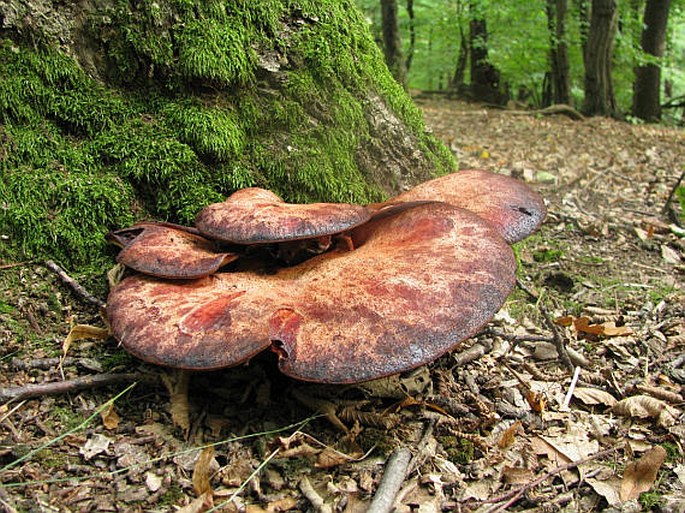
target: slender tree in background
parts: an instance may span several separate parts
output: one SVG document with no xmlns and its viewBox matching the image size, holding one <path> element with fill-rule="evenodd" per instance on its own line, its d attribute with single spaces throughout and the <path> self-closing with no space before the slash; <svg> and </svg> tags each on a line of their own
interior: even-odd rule
<svg viewBox="0 0 685 513">
<path fill-rule="evenodd" d="M 473 0 L 469 5 L 471 16 L 469 24 L 470 75 L 471 79 L 470 88 L 473 99 L 496 104 L 504 103 L 506 99 L 500 88 L 500 73 L 488 59 L 488 36 L 487 23 L 480 7 Z"/>
<path fill-rule="evenodd" d="M 661 86 L 661 65 L 657 63 L 648 63 L 637 67 L 634 86 L 633 107 L 633 114 L 637 117 L 649 121 L 655 121 L 661 118 L 660 92 Z M 644 52 L 659 59 L 664 55 L 667 25 L 671 0 L 647 0 L 644 15 L 641 39 L 641 47 Z"/>
<path fill-rule="evenodd" d="M 398 18 L 398 8 L 396 0 L 381 0 L 382 29 L 383 39 L 383 48 L 386 62 L 395 79 L 406 88 L 407 82 L 407 68 L 402 53 L 402 48 Z"/>
<path fill-rule="evenodd" d="M 596 115 L 613 116 L 617 114 L 617 110 L 612 78 L 612 60 L 615 36 L 617 28 L 618 13 L 616 0 L 592 0 L 589 31 L 584 59 L 585 69 L 585 87 L 584 112 L 588 115 Z"/>
<path fill-rule="evenodd" d="M 409 19 L 409 46 L 405 62 L 405 67 L 408 75 L 410 69 L 414 54 L 415 51 L 416 41 L 415 12 L 414 11 L 414 0 L 407 0 L 406 6 L 407 12 Z"/>
<path fill-rule="evenodd" d="M 550 39 L 550 60 L 551 70 L 549 74 L 549 92 L 545 95 L 544 102 L 547 106 L 552 103 L 561 104 L 571 104 L 571 89 L 570 68 L 566 38 L 566 18 L 568 7 L 567 0 L 547 0 L 546 6 Z"/>
</svg>

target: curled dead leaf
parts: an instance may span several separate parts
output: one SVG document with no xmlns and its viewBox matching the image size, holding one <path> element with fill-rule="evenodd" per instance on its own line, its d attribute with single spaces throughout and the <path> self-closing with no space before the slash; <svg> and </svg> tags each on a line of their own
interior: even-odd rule
<svg viewBox="0 0 685 513">
<path fill-rule="evenodd" d="M 602 390 L 588 387 L 576 387 L 573 392 L 573 396 L 584 404 L 590 406 L 601 405 L 609 407 L 613 407 L 618 401 L 610 394 Z"/>
<path fill-rule="evenodd" d="M 629 464 L 625 469 L 623 479 L 621 483 L 620 494 L 621 500 L 626 501 L 638 498 L 640 494 L 650 490 L 656 479 L 658 472 L 664 461 L 666 456 L 666 450 L 660 446 L 656 446 L 645 453 L 640 459 Z"/>
<path fill-rule="evenodd" d="M 644 418 L 653 418 L 657 420 L 657 424 L 663 427 L 668 427 L 674 425 L 679 414 L 678 410 L 672 407 L 665 402 L 645 395 L 637 395 L 621 400 L 612 407 L 612 411 L 617 414 L 631 417 Z"/>
<path fill-rule="evenodd" d="M 192 479 L 193 488 L 197 496 L 199 497 L 205 494 L 212 495 L 212 490 L 210 480 L 213 473 L 214 451 L 214 447 L 207 447 L 202 450 L 193 470 Z"/>
<path fill-rule="evenodd" d="M 105 409 L 100 412 L 101 419 L 105 428 L 109 430 L 113 430 L 117 428 L 121 419 L 114 409 L 114 403 L 110 403 Z"/>
</svg>

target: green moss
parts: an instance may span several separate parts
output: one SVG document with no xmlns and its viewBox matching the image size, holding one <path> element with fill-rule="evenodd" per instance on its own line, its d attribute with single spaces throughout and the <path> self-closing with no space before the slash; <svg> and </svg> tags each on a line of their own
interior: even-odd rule
<svg viewBox="0 0 685 513">
<path fill-rule="evenodd" d="M 407 125 L 437 175 L 454 170 L 454 161 L 448 150 L 425 132 L 420 112 L 390 75 L 361 15 L 351 1 L 242 0 L 234 2 L 179 0 L 129 2 L 118 0 L 109 10 L 96 12 L 87 19 L 85 34 L 100 45 L 101 53 L 93 61 L 98 66 L 99 80 L 87 74 L 76 59 L 49 46 L 25 46 L 14 40 L 0 40 L 0 220 L 0 233 L 9 242 L 0 251 L 0 258 L 56 258 L 69 267 L 98 270 L 114 253 L 106 249 L 104 233 L 146 217 L 191 224 L 198 210 L 240 188 L 256 185 L 274 189 L 289 201 L 322 201 L 371 202 L 384 198 L 379 185 L 359 167 L 358 154 L 371 142 L 367 96 L 381 97 L 391 112 Z M 279 73 L 267 72 L 260 60 L 266 57 L 277 63 Z"/>
</svg>

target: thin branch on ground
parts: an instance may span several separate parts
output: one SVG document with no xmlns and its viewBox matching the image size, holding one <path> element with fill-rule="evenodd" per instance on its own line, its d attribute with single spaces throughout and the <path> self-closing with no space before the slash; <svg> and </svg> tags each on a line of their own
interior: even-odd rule
<svg viewBox="0 0 685 513">
<path fill-rule="evenodd" d="M 573 371 L 575 367 L 570 358 L 562 336 L 557 325 L 555 324 L 548 311 L 542 304 L 538 304 L 538 308 L 553 336 L 552 343 L 555 347 L 562 363 L 569 371 Z M 519 279 L 517 279 L 517 283 L 518 287 L 536 301 L 540 299 L 540 295 L 533 291 Z"/>
<path fill-rule="evenodd" d="M 52 395 L 63 394 L 96 388 L 135 382 L 153 382 L 158 381 L 156 375 L 141 373 L 105 373 L 101 374 L 90 375 L 68 380 L 36 384 L 31 384 L 22 386 L 5 388 L 0 388 L 0 403 L 4 403 L 10 401 L 17 401 Z"/>
<path fill-rule="evenodd" d="M 30 261 L 24 261 L 22 262 L 17 262 L 5 264 L 0 265 L 0 270 L 3 270 L 10 269 L 18 267 L 29 264 L 32 262 Z"/>
<path fill-rule="evenodd" d="M 333 509 L 330 505 L 326 504 L 324 500 L 314 488 L 308 478 L 305 476 L 299 481 L 299 489 L 312 506 L 317 513 L 332 513 Z"/>
<path fill-rule="evenodd" d="M 66 271 L 53 261 L 49 260 L 45 262 L 46 267 L 55 273 L 60 279 L 64 283 L 68 286 L 82 299 L 89 303 L 101 308 L 105 307 L 105 302 L 89 293 L 84 287 L 66 273 Z"/>
<path fill-rule="evenodd" d="M 599 452 L 584 458 L 555 468 L 527 484 L 496 497 L 482 501 L 485 503 L 497 503 L 507 501 L 487 511 L 487 513 L 496 513 L 505 510 L 517 501 L 527 492 L 531 490 L 546 480 L 564 471 L 573 469 L 579 466 L 611 454 L 623 446 L 616 446 Z"/>
<path fill-rule="evenodd" d="M 412 455 L 410 450 L 406 448 L 397 448 L 390 456 L 387 463 L 386 468 L 376 493 L 366 513 L 390 513 L 393 509 L 395 499 L 405 479 Z"/>
</svg>

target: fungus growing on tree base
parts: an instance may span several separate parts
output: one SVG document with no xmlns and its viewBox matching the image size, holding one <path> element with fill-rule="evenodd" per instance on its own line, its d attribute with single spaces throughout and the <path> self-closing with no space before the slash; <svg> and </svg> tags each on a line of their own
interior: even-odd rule
<svg viewBox="0 0 685 513">
<path fill-rule="evenodd" d="M 341 218 L 341 212 L 355 211 L 361 216 L 335 225 L 352 242 L 349 248 L 334 247 L 295 265 L 272 268 L 259 261 L 259 253 L 241 252 L 246 265 L 194 280 L 167 280 L 139 274 L 127 278 L 111 290 L 106 311 L 115 337 L 133 354 L 150 363 L 191 370 L 209 370 L 239 365 L 269 347 L 278 355 L 280 369 L 287 375 L 303 380 L 326 383 L 357 383 L 405 371 L 435 360 L 483 327 L 499 309 L 514 286 L 516 265 L 512 250 L 502 235 L 514 233 L 519 238 L 536 227 L 511 217 L 494 216 L 495 222 L 452 204 L 458 193 L 442 192 L 429 182 L 439 201 L 431 201 L 424 190 L 408 192 L 379 207 L 369 221 L 367 208 L 349 209 L 355 205 L 301 206 L 299 212 L 308 211 L 308 222 L 285 225 L 300 227 L 318 216 Z M 288 233 L 281 224 L 275 226 L 280 238 L 247 233 L 268 225 L 269 212 L 298 211 L 267 191 L 250 189 L 237 196 L 256 196 L 269 201 L 251 204 L 248 222 L 261 219 L 240 237 L 265 242 L 288 240 L 315 240 L 332 234 L 309 229 L 310 239 Z M 210 207 L 198 216 L 198 228 L 207 235 L 206 221 L 241 223 L 229 201 Z M 531 199 L 523 208 L 545 212 L 537 194 L 529 192 Z M 505 209 L 504 195 L 499 195 L 490 210 Z M 472 198 L 469 202 L 478 213 L 490 211 Z M 451 185 L 454 181 L 444 176 L 441 183 Z"/>
</svg>

